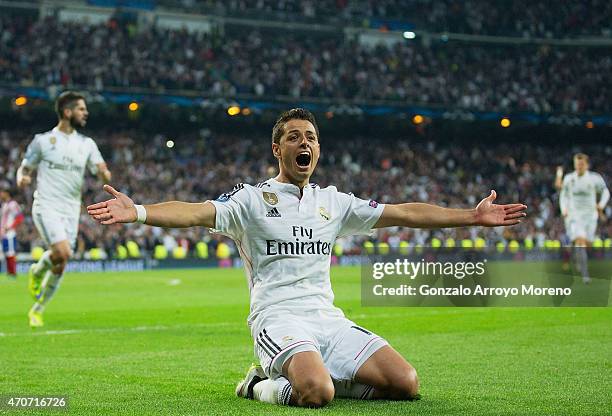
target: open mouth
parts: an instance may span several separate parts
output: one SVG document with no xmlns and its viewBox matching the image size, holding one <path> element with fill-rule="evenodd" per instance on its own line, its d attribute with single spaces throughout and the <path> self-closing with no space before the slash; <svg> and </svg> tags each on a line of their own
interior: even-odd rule
<svg viewBox="0 0 612 416">
<path fill-rule="evenodd" d="M 296 158 L 296 162 L 299 167 L 305 168 L 309 166 L 311 161 L 311 155 L 307 152 L 301 152 Z"/>
</svg>

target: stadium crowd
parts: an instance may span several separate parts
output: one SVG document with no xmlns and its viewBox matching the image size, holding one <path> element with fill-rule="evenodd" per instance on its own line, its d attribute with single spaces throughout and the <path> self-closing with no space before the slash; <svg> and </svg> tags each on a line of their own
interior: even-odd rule
<svg viewBox="0 0 612 416">
<path fill-rule="evenodd" d="M 585 35 L 600 36 L 611 36 L 612 4 L 606 0 L 570 1 L 556 2 L 552 8 L 550 1 L 538 0 L 532 1 L 522 0 L 507 2 L 440 0 L 260 0 L 206 0 L 202 1 L 186 0 L 158 0 L 159 5 L 191 11 L 195 9 L 202 13 L 257 18 L 291 20 L 322 23 L 352 23 L 357 25 L 372 26 L 372 20 L 403 22 L 413 25 L 417 29 L 438 32 L 450 32 L 482 35 L 561 38 Z"/>
<path fill-rule="evenodd" d="M 391 143 L 373 138 L 328 139 L 325 135 L 321 138 L 322 156 L 313 180 L 322 186 L 335 185 L 339 190 L 384 202 L 420 201 L 455 207 L 472 207 L 493 188 L 497 191 L 501 202 L 521 201 L 529 205 L 529 217 L 523 224 L 510 228 L 471 228 L 451 230 L 436 230 L 386 229 L 375 232 L 373 238 L 397 246 L 400 241 L 428 245 L 435 237 L 443 241 L 483 238 L 491 245 L 501 242 L 532 240 L 536 246 L 542 246 L 547 239 L 557 239 L 567 244 L 562 222 L 558 213 L 558 196 L 553 187 L 555 167 L 560 164 L 571 170 L 571 155 L 576 150 L 565 144 L 554 145 L 487 143 L 455 143 L 432 137 L 399 138 Z M 147 138 L 134 131 L 110 134 L 99 132 L 94 135 L 113 173 L 113 184 L 140 203 L 151 203 L 174 199 L 196 202 L 215 198 L 240 182 L 255 184 L 276 175 L 276 165 L 270 153 L 269 139 L 263 136 L 248 138 L 211 135 L 176 137 L 176 148 L 168 149 L 161 135 Z M 188 248 L 192 254 L 195 243 L 205 241 L 213 251 L 219 241 L 232 243 L 201 228 L 182 230 L 166 230 L 140 225 L 100 227 L 83 213 L 79 236 L 79 256 L 93 247 L 103 248 L 109 255 L 115 253 L 118 245 L 130 240 L 136 241 L 142 249 L 150 251 L 157 245 L 164 245 L 170 251 L 178 245 Z M 14 175 L 26 145 L 31 138 L 17 132 L 0 131 L 0 187 L 14 183 Z M 602 173 L 609 186 L 612 179 L 612 146 L 601 144 L 580 147 L 592 157 L 593 170 Z M 34 245 L 42 244 L 29 215 L 32 195 L 31 190 L 16 194 L 29 217 L 19 230 L 20 250 L 27 251 Z M 84 205 L 107 198 L 96 178 L 88 176 L 84 186 Z M 360 251 L 364 238 L 350 238 L 340 241 L 345 252 Z M 612 221 L 599 229 L 602 238 L 612 238 Z M 612 209 L 608 206 L 607 214 L 612 217 Z"/>
<path fill-rule="evenodd" d="M 312 38 L 285 33 L 281 36 L 264 35 L 256 31 L 241 31 L 218 35 L 137 27 L 112 20 L 105 24 L 91 25 L 61 22 L 51 17 L 36 21 L 0 16 L 0 78 L 4 84 L 47 87 L 53 85 L 99 91 L 109 88 L 141 88 L 153 91 L 188 90 L 209 96 L 233 97 L 237 94 L 249 94 L 256 97 L 328 98 L 336 101 L 383 102 L 502 112 L 525 111 L 540 113 L 609 113 L 612 93 L 607 75 L 612 72 L 612 55 L 600 48 L 495 45 L 483 46 L 468 43 L 407 41 L 390 46 L 367 47 L 354 40 Z"/>
</svg>

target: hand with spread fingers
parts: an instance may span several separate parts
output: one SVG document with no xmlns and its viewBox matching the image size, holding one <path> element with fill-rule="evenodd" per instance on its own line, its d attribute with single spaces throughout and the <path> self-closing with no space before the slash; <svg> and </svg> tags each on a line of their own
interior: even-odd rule
<svg viewBox="0 0 612 416">
<path fill-rule="evenodd" d="M 116 190 L 111 185 L 104 185 L 103 189 L 114 197 L 113 199 L 93 204 L 87 207 L 88 214 L 95 220 L 104 225 L 108 225 L 116 223 L 129 223 L 137 221 L 137 212 L 133 200 L 126 195 Z"/>
<path fill-rule="evenodd" d="M 501 226 L 509 226 L 519 224 L 523 218 L 527 215 L 525 211 L 527 206 L 519 203 L 500 205 L 493 203 L 497 196 L 496 192 L 492 190 L 489 196 L 480 201 L 476 208 L 476 224 L 478 225 L 490 227 Z"/>
</svg>

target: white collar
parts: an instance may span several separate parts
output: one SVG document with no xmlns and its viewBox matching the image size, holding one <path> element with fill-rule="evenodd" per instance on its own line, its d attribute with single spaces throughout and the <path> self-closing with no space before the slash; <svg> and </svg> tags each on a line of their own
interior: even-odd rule
<svg viewBox="0 0 612 416">
<path fill-rule="evenodd" d="M 308 183 L 301 189 L 296 185 L 289 183 L 280 182 L 274 178 L 270 178 L 267 182 L 273 187 L 285 192 L 291 193 L 299 197 L 302 195 L 302 190 L 304 195 L 312 188 L 310 183 Z"/>
<path fill-rule="evenodd" d="M 63 132 L 56 126 L 57 127 L 54 127 L 52 131 L 57 134 L 60 134 L 68 138 L 76 137 L 77 135 L 78 134 L 76 129 L 73 129 L 73 131 L 71 134 L 67 134 Z"/>
</svg>

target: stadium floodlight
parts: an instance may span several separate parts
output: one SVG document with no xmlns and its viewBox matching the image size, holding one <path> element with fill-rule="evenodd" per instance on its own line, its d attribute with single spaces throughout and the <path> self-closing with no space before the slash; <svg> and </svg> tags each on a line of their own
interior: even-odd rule
<svg viewBox="0 0 612 416">
<path fill-rule="evenodd" d="M 139 108 L 139 104 L 136 102 L 132 102 L 128 105 L 128 109 L 133 112 L 137 111 Z"/>
<path fill-rule="evenodd" d="M 230 106 L 227 111 L 228 115 L 233 116 L 240 114 L 241 110 L 239 106 Z"/>
<path fill-rule="evenodd" d="M 18 96 L 14 101 L 15 105 L 18 106 L 22 106 L 26 105 L 28 101 L 27 97 L 23 96 Z"/>
<path fill-rule="evenodd" d="M 413 116 L 412 121 L 415 125 L 419 125 L 419 124 L 423 123 L 424 119 L 423 115 L 417 114 Z"/>
<path fill-rule="evenodd" d="M 406 39 L 414 39 L 416 36 L 415 32 L 410 31 L 407 31 L 403 32 L 403 37 Z"/>
<path fill-rule="evenodd" d="M 500 125 L 504 128 L 508 128 L 511 124 L 510 118 L 504 117 L 500 120 Z"/>
<path fill-rule="evenodd" d="M 173 148 L 175 144 L 174 141 L 169 139 L 169 140 L 166 141 L 166 147 L 169 148 Z"/>
<path fill-rule="evenodd" d="M 251 114 L 252 112 L 250 108 L 246 107 L 242 109 L 242 115 L 247 116 Z"/>
</svg>

